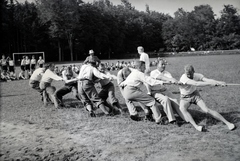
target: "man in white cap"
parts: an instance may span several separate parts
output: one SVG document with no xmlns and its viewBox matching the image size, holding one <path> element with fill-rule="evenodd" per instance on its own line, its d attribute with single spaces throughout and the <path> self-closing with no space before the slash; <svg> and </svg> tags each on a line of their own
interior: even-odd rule
<svg viewBox="0 0 240 161">
<path fill-rule="evenodd" d="M 104 105 L 104 101 L 103 99 L 99 97 L 98 93 L 94 85 L 95 83 L 94 81 L 97 79 L 108 79 L 112 80 L 112 77 L 100 72 L 96 67 L 96 60 L 91 57 L 88 61 L 87 64 L 83 64 L 80 70 L 80 72 L 77 78 L 79 79 L 78 84 L 78 92 L 83 104 L 85 106 L 91 117 L 95 117 L 95 113 L 93 111 L 93 107 L 92 102 L 95 103 L 96 107 L 100 108 L 104 113 L 105 115 L 109 115 L 109 109 Z"/>
<path fill-rule="evenodd" d="M 180 97 L 180 109 L 183 114 L 185 119 L 193 125 L 198 131 L 202 131 L 204 130 L 203 126 L 200 126 L 196 124 L 191 115 L 188 111 L 187 109 L 189 108 L 191 104 L 195 104 L 199 106 L 205 113 L 209 113 L 211 115 L 215 118 L 225 123 L 227 126 L 229 130 L 233 130 L 237 127 L 236 126 L 225 119 L 222 115 L 215 111 L 208 108 L 204 102 L 198 91 L 196 87 L 213 86 L 225 86 L 226 84 L 225 82 L 213 80 L 213 79 L 206 78 L 206 77 L 199 73 L 195 73 L 195 71 L 192 65 L 187 65 L 184 67 L 185 73 L 181 76 L 180 80 L 183 84 L 183 85 L 179 87 L 181 96 Z"/>
<path fill-rule="evenodd" d="M 98 57 L 94 55 L 94 51 L 92 49 L 90 50 L 89 51 L 89 55 L 91 55 L 87 57 L 83 63 L 86 64 L 90 61 L 88 60 L 94 60 L 96 63 L 97 68 L 98 66 L 101 62 L 99 58 Z"/>
</svg>

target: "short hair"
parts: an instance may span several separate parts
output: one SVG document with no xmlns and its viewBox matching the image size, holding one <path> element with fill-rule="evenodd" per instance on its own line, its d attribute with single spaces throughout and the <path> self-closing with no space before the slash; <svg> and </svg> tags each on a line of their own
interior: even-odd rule
<svg viewBox="0 0 240 161">
<path fill-rule="evenodd" d="M 192 65 L 188 64 L 186 65 L 185 65 L 184 69 L 185 73 L 195 72 L 194 69 L 194 67 Z"/>
<path fill-rule="evenodd" d="M 50 65 L 51 64 L 46 64 L 48 63 L 44 64 L 44 68 L 48 69 Z"/>
<path fill-rule="evenodd" d="M 139 50 L 143 52 L 144 50 L 145 49 L 141 46 L 139 46 L 138 45 L 137 50 Z"/>
<path fill-rule="evenodd" d="M 104 63 L 100 63 L 99 66 L 100 67 L 105 67 L 105 64 Z"/>
<path fill-rule="evenodd" d="M 131 72 L 131 71 L 128 67 L 124 67 L 122 70 L 122 74 L 124 79 L 126 79 Z"/>
<path fill-rule="evenodd" d="M 145 62 L 138 60 L 136 60 L 135 62 L 135 66 L 138 70 L 142 65 L 145 65 Z"/>
<path fill-rule="evenodd" d="M 160 62 L 164 62 L 162 63 L 166 65 L 166 60 L 161 58 L 157 61 L 159 62 L 157 64 L 158 66 Z"/>
<path fill-rule="evenodd" d="M 49 67 L 54 67 L 56 65 L 53 63 L 49 63 Z"/>
</svg>

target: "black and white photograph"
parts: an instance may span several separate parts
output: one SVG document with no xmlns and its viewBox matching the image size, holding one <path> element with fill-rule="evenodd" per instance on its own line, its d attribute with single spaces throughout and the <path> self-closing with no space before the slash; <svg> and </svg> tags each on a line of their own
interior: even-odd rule
<svg viewBox="0 0 240 161">
<path fill-rule="evenodd" d="M 78 0 L 1 0 L 0 88 L 0 161 L 181 161 L 240 161 L 240 0 Z"/>
</svg>

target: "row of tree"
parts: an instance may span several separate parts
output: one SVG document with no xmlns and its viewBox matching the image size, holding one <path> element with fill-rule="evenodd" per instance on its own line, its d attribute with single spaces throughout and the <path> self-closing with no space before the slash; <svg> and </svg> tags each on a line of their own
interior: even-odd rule
<svg viewBox="0 0 240 161">
<path fill-rule="evenodd" d="M 136 53 L 136 46 L 143 45 L 146 51 L 188 51 L 191 47 L 200 50 L 236 49 L 240 47 L 240 17 L 235 7 L 231 5 L 224 5 L 219 18 L 216 17 L 210 5 L 205 5 L 195 6 L 194 11 L 188 12 L 181 8 L 176 11 L 174 18 L 169 15 L 150 10 L 147 4 L 145 12 L 136 10 L 128 0 L 121 0 L 121 5 L 114 5 L 108 0 L 101 0 L 90 3 L 85 3 L 80 0 L 37 0 L 33 3 L 26 2 L 21 4 L 12 0 L 3 0 L 1 3 L 2 21 L 1 30 L 2 34 L 1 45 L 1 53 L 10 54 L 14 52 L 22 52 L 45 51 L 47 60 L 51 61 L 74 60 L 80 60 L 85 58 L 89 49 L 94 49 L 100 58 L 122 58 L 123 55 L 131 55 L 131 53 Z"/>
</svg>

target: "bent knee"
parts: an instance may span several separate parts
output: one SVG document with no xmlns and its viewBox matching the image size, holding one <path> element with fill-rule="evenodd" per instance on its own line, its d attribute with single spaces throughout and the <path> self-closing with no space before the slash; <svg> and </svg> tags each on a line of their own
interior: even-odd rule
<svg viewBox="0 0 240 161">
<path fill-rule="evenodd" d="M 170 99 L 166 96 L 163 96 L 156 99 L 162 104 L 170 103 Z"/>
<path fill-rule="evenodd" d="M 202 109 L 204 113 L 210 113 L 214 112 L 210 109 L 207 108 L 203 109 Z"/>
<path fill-rule="evenodd" d="M 48 87 L 46 88 L 46 92 L 49 94 L 54 94 L 56 90 L 57 89 L 53 86 Z"/>
</svg>

